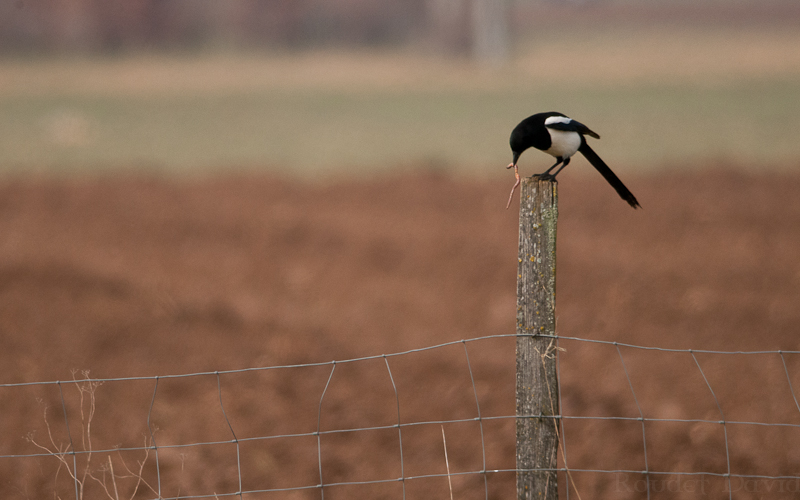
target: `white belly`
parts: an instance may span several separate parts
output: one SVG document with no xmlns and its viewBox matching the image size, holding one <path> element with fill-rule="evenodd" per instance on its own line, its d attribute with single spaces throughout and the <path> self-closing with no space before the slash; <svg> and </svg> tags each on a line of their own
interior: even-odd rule
<svg viewBox="0 0 800 500">
<path fill-rule="evenodd" d="M 577 132 L 548 129 L 552 143 L 550 148 L 545 151 L 547 153 L 555 157 L 569 158 L 577 152 L 581 144 L 581 137 Z"/>
</svg>

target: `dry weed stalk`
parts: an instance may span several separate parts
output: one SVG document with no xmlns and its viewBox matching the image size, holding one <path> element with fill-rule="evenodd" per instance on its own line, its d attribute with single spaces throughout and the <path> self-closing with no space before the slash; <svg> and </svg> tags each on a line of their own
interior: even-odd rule
<svg viewBox="0 0 800 500">
<path fill-rule="evenodd" d="M 39 399 L 39 403 L 43 405 L 43 417 L 48 439 L 44 442 L 37 442 L 34 431 L 28 434 L 25 439 L 44 452 L 58 459 L 59 463 L 54 480 L 57 485 L 61 470 L 65 469 L 75 484 L 79 500 L 83 500 L 90 481 L 96 483 L 110 500 L 132 500 L 143 486 L 158 497 L 158 491 L 144 479 L 143 471 L 152 447 L 152 440 L 145 436 L 143 448 L 144 455 L 132 471 L 116 446 L 117 463 L 122 465 L 122 473 L 115 472 L 112 456 L 114 452 L 105 452 L 106 458 L 96 467 L 92 462 L 95 454 L 92 443 L 92 424 L 95 416 L 96 404 L 96 392 L 102 382 L 90 379 L 88 371 L 81 371 L 82 378 L 78 379 L 74 370 L 72 376 L 79 394 L 81 425 L 81 450 L 74 450 L 71 443 L 56 443 L 47 413 L 48 407 Z M 119 480 L 132 480 L 132 484 L 120 491 Z M 55 492 L 54 497 L 59 500 L 62 498 Z"/>
<path fill-rule="evenodd" d="M 448 481 L 449 488 L 450 494 L 450 500 L 453 500 L 453 492 L 451 476 L 447 451 L 446 440 L 445 433 L 443 424 L 441 425 L 442 435 L 443 439 L 444 451 Z"/>
</svg>

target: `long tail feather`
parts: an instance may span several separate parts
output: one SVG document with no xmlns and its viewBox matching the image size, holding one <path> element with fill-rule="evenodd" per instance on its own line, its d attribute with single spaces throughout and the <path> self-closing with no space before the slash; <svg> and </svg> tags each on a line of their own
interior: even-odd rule
<svg viewBox="0 0 800 500">
<path fill-rule="evenodd" d="M 641 206 L 634 196 L 622 182 L 586 142 L 582 136 L 582 141 L 579 150 L 590 163 L 595 167 L 611 186 L 615 189 L 622 199 L 629 203 L 634 208 L 640 208 Z"/>
</svg>

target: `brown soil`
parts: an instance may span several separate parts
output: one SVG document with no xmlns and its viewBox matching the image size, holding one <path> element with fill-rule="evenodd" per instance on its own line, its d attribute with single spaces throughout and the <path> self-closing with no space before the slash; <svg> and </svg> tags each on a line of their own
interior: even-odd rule
<svg viewBox="0 0 800 500">
<path fill-rule="evenodd" d="M 163 375 L 341 360 L 514 332 L 517 216 L 503 207 L 511 181 L 476 181 L 431 174 L 407 174 L 361 182 L 308 183 L 255 176 L 184 180 L 134 177 L 79 180 L 5 179 L 0 185 L 0 384 L 68 380 L 76 368 L 101 378 Z M 721 170 L 624 179 L 645 208 L 634 212 L 597 176 L 561 175 L 558 254 L 558 328 L 561 335 L 679 349 L 746 350 L 800 350 L 800 175 L 755 176 Z M 740 474 L 776 476 L 800 474 L 800 427 L 744 425 L 734 421 L 800 424 L 781 356 L 672 353 L 563 340 L 561 358 L 563 413 L 570 416 L 631 417 L 635 420 L 569 419 L 565 425 L 568 465 L 574 469 L 645 470 L 642 433 L 637 401 L 645 418 L 710 420 L 712 422 L 646 422 L 647 466 L 651 471 L 727 473 Z M 158 446 L 221 442 L 158 450 L 158 463 L 163 497 L 236 493 L 240 475 L 231 427 L 239 440 L 242 487 L 245 491 L 318 485 L 317 430 L 320 400 L 334 365 L 326 365 L 189 377 L 107 382 L 98 387 L 90 436 L 94 450 L 142 446 L 148 438 L 149 415 Z M 336 364 L 322 403 L 321 430 L 387 426 L 381 429 L 321 435 L 323 482 L 390 480 L 401 476 L 397 418 L 404 423 L 468 419 L 444 425 L 451 473 L 477 471 L 484 466 L 475 395 L 483 418 L 514 414 L 514 339 L 500 337 L 397 356 Z M 56 444 L 87 448 L 75 384 L 0 387 L 0 456 L 40 452 L 25 436 L 48 446 L 47 421 Z M 0 458 L 0 498 L 74 498 L 74 484 L 54 457 Z M 402 427 L 403 473 L 405 477 L 446 473 L 440 423 Z M 650 482 L 652 498 L 728 498 L 724 477 L 653 475 Z M 578 472 L 572 474 L 582 498 L 645 498 L 643 475 Z M 483 420 L 487 469 L 514 469 L 514 421 L 508 417 Z M 734 497 L 784 498 L 797 494 L 797 481 L 733 478 Z M 402 482 L 325 487 L 325 498 L 402 498 Z M 134 470 L 143 450 L 92 454 L 89 467 L 100 480 L 111 455 L 115 475 L 125 475 L 123 460 Z M 406 498 L 449 498 L 446 477 L 405 480 Z M 453 477 L 454 499 L 484 499 L 484 475 L 468 474 Z M 513 498 L 513 472 L 487 473 L 489 498 Z M 247 495 L 243 498 L 320 498 L 314 488 Z M 800 389 L 800 354 L 783 355 L 796 394 Z M 156 455 L 151 452 L 141 474 L 157 490 Z M 86 478 L 84 498 L 107 498 L 96 481 Z M 119 497 L 130 498 L 135 481 L 119 478 Z M 723 419 L 702 374 L 706 376 L 728 424 Z M 156 496 L 143 485 L 136 499 Z M 65 432 L 62 392 L 71 434 Z M 284 434 L 303 436 L 250 439 Z M 76 458 L 81 470 L 88 455 Z"/>
</svg>

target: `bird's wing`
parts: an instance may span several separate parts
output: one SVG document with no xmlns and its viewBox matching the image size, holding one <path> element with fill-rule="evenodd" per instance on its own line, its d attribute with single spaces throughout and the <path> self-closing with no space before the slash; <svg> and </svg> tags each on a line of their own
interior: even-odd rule
<svg viewBox="0 0 800 500">
<path fill-rule="evenodd" d="M 617 192 L 621 198 L 627 202 L 635 209 L 641 206 L 634 196 L 622 182 L 596 153 L 588 145 L 583 137 L 581 137 L 581 144 L 579 150 L 586 158 L 601 174 L 607 181 Z"/>
<path fill-rule="evenodd" d="M 601 137 L 585 125 L 572 119 L 567 119 L 565 120 L 554 121 L 550 123 L 546 123 L 545 127 L 556 130 L 576 132 L 583 135 L 588 135 L 597 139 Z"/>
</svg>

